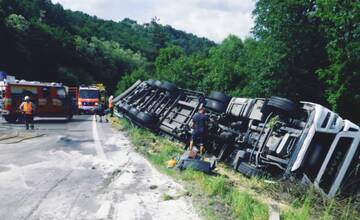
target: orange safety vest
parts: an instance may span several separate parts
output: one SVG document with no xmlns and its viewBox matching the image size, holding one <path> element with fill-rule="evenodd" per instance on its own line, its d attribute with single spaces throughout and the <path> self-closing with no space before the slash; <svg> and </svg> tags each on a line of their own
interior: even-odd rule
<svg viewBox="0 0 360 220">
<path fill-rule="evenodd" d="M 113 101 L 109 101 L 109 108 L 113 108 Z"/>
<path fill-rule="evenodd" d="M 31 102 L 27 103 L 29 102 L 24 102 L 23 107 L 23 112 L 27 115 L 32 115 L 33 113 L 33 104 Z"/>
</svg>

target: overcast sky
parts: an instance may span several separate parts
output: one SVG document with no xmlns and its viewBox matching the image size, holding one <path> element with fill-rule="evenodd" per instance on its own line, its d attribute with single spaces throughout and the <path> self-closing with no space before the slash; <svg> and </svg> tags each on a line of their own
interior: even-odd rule
<svg viewBox="0 0 360 220">
<path fill-rule="evenodd" d="M 120 21 L 125 18 L 129 18 L 137 21 L 140 23 L 147 23 L 155 16 L 159 18 L 161 24 L 168 24 L 178 29 L 195 34 L 202 37 L 206 37 L 219 43 L 230 34 L 234 34 L 242 38 L 250 35 L 250 30 L 253 26 L 252 11 L 255 6 L 255 0 L 51 0 L 55 3 L 61 3 L 67 9 L 77 10 L 106 19 L 110 19 L 116 21 Z"/>
</svg>

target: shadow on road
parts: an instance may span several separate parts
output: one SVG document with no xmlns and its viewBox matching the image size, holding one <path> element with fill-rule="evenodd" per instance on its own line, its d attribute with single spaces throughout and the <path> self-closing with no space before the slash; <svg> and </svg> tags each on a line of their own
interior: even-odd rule
<svg viewBox="0 0 360 220">
<path fill-rule="evenodd" d="M 79 116 L 81 117 L 74 116 L 74 118 L 70 120 L 68 120 L 65 118 L 36 118 L 35 116 L 34 122 L 37 124 L 59 124 L 72 123 L 88 121 L 92 121 L 93 119 L 92 115 L 88 115 L 88 117 Z M 0 120 L 0 125 L 21 125 L 25 123 L 21 120 L 18 121 L 14 123 L 9 123 L 1 119 Z"/>
<path fill-rule="evenodd" d="M 82 122 L 87 121 L 91 121 L 93 120 L 92 117 L 88 117 L 90 118 L 74 118 L 70 120 L 64 119 L 45 119 L 37 118 L 34 120 L 36 124 L 54 124 L 71 123 Z"/>
</svg>

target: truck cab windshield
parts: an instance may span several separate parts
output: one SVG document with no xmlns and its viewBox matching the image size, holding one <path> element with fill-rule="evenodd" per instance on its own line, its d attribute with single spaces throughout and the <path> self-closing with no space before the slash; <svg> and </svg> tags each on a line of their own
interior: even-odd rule
<svg viewBox="0 0 360 220">
<path fill-rule="evenodd" d="M 99 97 L 99 91 L 97 90 L 80 90 L 80 98 L 91 99 L 98 99 Z"/>
</svg>

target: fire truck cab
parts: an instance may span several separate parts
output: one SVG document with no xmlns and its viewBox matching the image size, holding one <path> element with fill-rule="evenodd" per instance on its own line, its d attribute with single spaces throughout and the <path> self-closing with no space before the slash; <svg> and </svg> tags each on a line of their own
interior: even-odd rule
<svg viewBox="0 0 360 220">
<path fill-rule="evenodd" d="M 60 83 L 50 83 L 32 82 L 21 80 L 14 80 L 7 82 L 3 83 L 1 95 L 0 113 L 7 122 L 11 123 L 15 123 L 19 119 L 21 119 L 22 114 L 19 109 L 19 107 L 23 100 L 25 96 L 29 96 L 31 100 L 36 106 L 36 111 L 35 116 L 40 117 L 65 117 L 70 120 L 73 115 L 71 101 L 68 94 L 68 88 L 64 86 Z"/>
<path fill-rule="evenodd" d="M 90 114 L 94 113 L 94 112 L 98 105 L 100 100 L 100 90 L 95 86 L 81 86 L 79 87 L 78 100 L 78 111 L 81 115 L 81 113 L 86 113 Z"/>
</svg>

